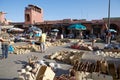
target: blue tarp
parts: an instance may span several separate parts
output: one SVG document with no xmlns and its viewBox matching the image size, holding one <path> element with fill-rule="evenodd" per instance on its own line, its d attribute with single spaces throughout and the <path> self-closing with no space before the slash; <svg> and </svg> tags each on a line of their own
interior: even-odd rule
<svg viewBox="0 0 120 80">
<path fill-rule="evenodd" d="M 40 33 L 36 33 L 35 36 L 36 37 L 40 37 L 42 35 Z"/>
</svg>

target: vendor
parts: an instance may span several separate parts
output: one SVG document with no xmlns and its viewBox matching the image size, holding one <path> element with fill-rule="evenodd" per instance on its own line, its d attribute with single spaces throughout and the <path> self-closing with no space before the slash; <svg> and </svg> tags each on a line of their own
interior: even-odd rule
<svg viewBox="0 0 120 80">
<path fill-rule="evenodd" d="M 18 42 L 22 40 L 20 40 L 21 38 L 19 34 L 18 33 L 15 37 L 15 38 L 14 42 Z"/>
<path fill-rule="evenodd" d="M 3 31 L 0 35 L 0 40 L 2 43 L 2 59 L 6 59 L 8 56 L 8 51 L 10 39 L 9 35 L 6 31 L 6 29 L 3 29 Z"/>
</svg>

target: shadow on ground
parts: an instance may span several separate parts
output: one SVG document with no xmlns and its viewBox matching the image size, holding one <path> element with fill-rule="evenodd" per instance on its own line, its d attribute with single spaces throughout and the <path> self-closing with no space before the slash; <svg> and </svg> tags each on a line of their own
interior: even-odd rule
<svg viewBox="0 0 120 80">
<path fill-rule="evenodd" d="M 63 74 L 69 74 L 69 70 L 57 69 L 55 72 L 57 77 L 58 76 L 59 76 Z"/>
<path fill-rule="evenodd" d="M 0 54 L 0 59 L 2 59 L 2 54 Z"/>
<path fill-rule="evenodd" d="M 1 78 L 0 79 L 1 80 L 18 80 L 18 78 L 9 79 Z"/>
<path fill-rule="evenodd" d="M 4 79 L 0 78 L 0 80 L 15 80 L 13 79 Z"/>
<path fill-rule="evenodd" d="M 27 62 L 26 61 L 16 60 L 18 61 L 14 61 L 16 65 L 17 64 L 27 64 Z"/>
</svg>

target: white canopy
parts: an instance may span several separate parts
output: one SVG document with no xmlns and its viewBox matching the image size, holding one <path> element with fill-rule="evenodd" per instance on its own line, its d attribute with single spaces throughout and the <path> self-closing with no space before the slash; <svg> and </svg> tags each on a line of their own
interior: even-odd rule
<svg viewBox="0 0 120 80">
<path fill-rule="evenodd" d="M 3 28 L 8 29 L 15 27 L 12 25 L 6 25 L 4 26 L 0 26 L 1 29 L 5 29 Z"/>
<path fill-rule="evenodd" d="M 24 31 L 24 29 L 18 28 L 11 28 L 7 31 L 22 31 L 20 32 Z"/>
</svg>

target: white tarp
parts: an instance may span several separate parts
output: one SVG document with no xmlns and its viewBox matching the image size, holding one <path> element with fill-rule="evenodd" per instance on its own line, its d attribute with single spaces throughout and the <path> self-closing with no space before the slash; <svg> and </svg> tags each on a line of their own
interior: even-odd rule
<svg viewBox="0 0 120 80">
<path fill-rule="evenodd" d="M 11 28 L 7 31 L 22 31 L 20 32 L 24 31 L 24 29 L 18 28 Z"/>
<path fill-rule="evenodd" d="M 0 26 L 1 29 L 5 29 L 3 28 L 7 29 L 15 27 L 12 25 L 6 25 L 4 26 Z"/>
</svg>

